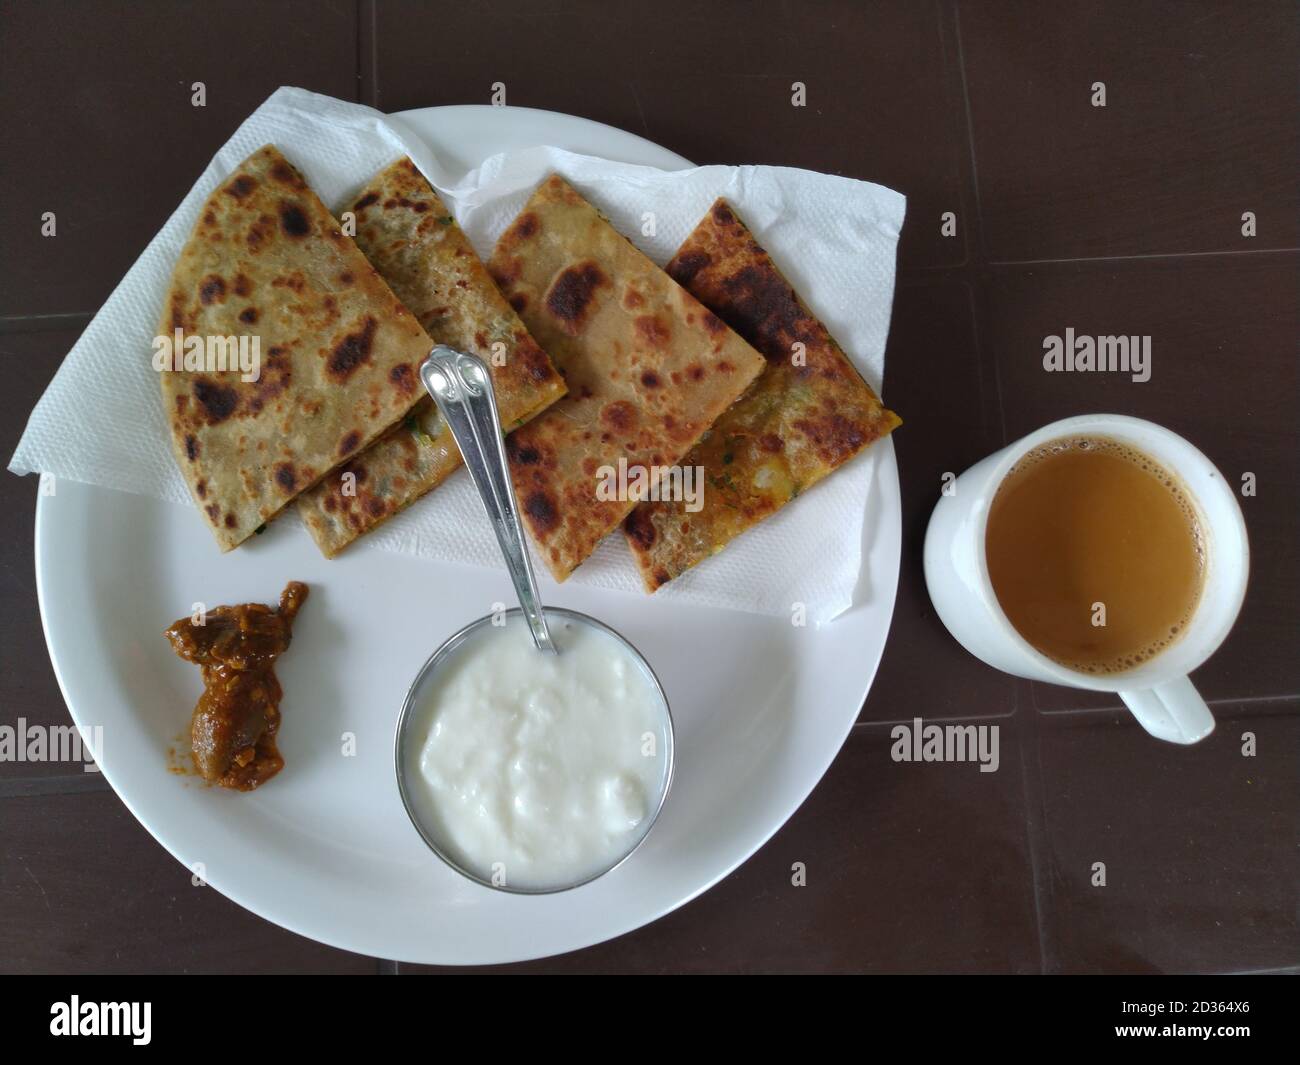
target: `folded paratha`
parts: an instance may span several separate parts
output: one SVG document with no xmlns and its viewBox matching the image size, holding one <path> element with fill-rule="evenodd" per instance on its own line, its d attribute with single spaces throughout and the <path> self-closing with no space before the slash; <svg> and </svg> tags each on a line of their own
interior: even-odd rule
<svg viewBox="0 0 1300 1065">
<path fill-rule="evenodd" d="M 534 337 L 551 356 L 565 377 L 569 394 L 509 437 L 507 443 L 520 510 L 553 576 L 562 582 L 628 514 L 636 499 L 608 498 L 609 476 L 624 459 L 627 469 L 673 466 L 764 368 L 763 358 L 622 236 L 561 177 L 553 175 L 542 184 L 500 239 L 488 268 Z"/>
<path fill-rule="evenodd" d="M 651 592 L 725 546 L 901 423 L 897 415 L 886 409 L 818 319 L 809 310 L 724 199 L 719 199 L 671 259 L 666 271 L 766 357 L 767 369 L 748 393 L 721 416 L 682 464 L 703 466 L 707 473 L 701 508 L 693 514 L 677 501 L 642 502 L 630 515 L 624 528 L 647 589 Z"/>
<path fill-rule="evenodd" d="M 403 158 L 375 176 L 355 201 L 356 243 L 434 342 L 479 355 L 490 368 L 503 429 L 508 432 L 554 402 L 566 391 L 563 379 L 523 326 L 437 194 L 409 159 Z M 356 539 L 440 484 L 463 461 L 450 431 L 431 399 L 425 396 L 407 418 L 300 498 L 300 512 L 322 552 L 330 558 Z"/>
<path fill-rule="evenodd" d="M 293 167 L 274 146 L 267 145 L 248 157 L 208 200 L 176 266 L 159 328 L 159 336 L 199 338 L 204 349 L 198 360 L 160 373 L 162 393 L 178 464 L 223 551 L 237 546 L 296 497 L 406 414 L 423 394 L 417 371 L 432 342 Z M 257 347 L 256 380 L 246 380 L 241 366 L 227 370 L 228 340 L 237 344 L 242 337 L 246 353 Z"/>
</svg>

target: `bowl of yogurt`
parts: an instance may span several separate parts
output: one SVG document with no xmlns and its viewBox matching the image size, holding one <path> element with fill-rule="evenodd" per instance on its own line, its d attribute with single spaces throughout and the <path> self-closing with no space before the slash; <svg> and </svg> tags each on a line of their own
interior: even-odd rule
<svg viewBox="0 0 1300 1065">
<path fill-rule="evenodd" d="M 645 839 L 666 801 L 673 774 L 674 732 L 668 701 L 650 665 L 623 636 L 594 618 L 565 608 L 543 608 L 557 653 L 539 652 L 520 609 L 482 617 L 449 637 L 425 663 L 409 690 L 396 728 L 395 757 L 399 790 L 411 822 L 433 852 L 456 871 L 487 888 L 523 894 L 553 893 L 581 886 L 623 864 Z"/>
</svg>

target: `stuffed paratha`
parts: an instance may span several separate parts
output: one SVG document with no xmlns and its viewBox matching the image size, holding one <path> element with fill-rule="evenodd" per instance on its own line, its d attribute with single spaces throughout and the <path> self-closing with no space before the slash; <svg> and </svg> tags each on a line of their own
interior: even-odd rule
<svg viewBox="0 0 1300 1065">
<path fill-rule="evenodd" d="M 160 337 L 195 337 L 217 359 L 170 365 L 159 377 L 177 462 L 223 551 L 237 546 L 295 497 L 406 414 L 422 394 L 417 369 L 432 343 L 294 168 L 273 145 L 249 155 L 208 200 L 176 266 L 159 328 Z M 222 367 L 228 342 L 242 339 L 247 352 L 257 345 L 256 375 Z"/>
<path fill-rule="evenodd" d="M 707 479 L 700 510 L 692 514 L 680 502 L 664 501 L 639 503 L 624 528 L 647 589 L 652 592 L 690 567 L 712 555 L 901 423 L 899 417 L 884 407 L 819 320 L 812 314 L 725 200 L 719 199 L 671 259 L 666 271 L 768 359 L 767 369 L 747 394 L 721 416 L 683 464 L 704 466 Z"/>
<path fill-rule="evenodd" d="M 624 461 L 626 470 L 644 469 L 657 482 L 656 468 L 673 466 L 764 368 L 763 358 L 623 237 L 561 177 L 547 178 L 501 238 L 488 267 L 529 330 L 563 372 L 569 394 L 508 438 L 513 480 L 523 517 L 555 579 L 563 581 L 626 516 L 636 499 L 608 498 L 609 475 Z"/>
<path fill-rule="evenodd" d="M 356 243 L 435 343 L 478 354 L 489 365 L 503 427 L 507 432 L 554 402 L 565 390 L 563 379 L 523 326 L 437 194 L 409 159 L 403 158 L 375 176 L 351 207 L 356 217 Z M 432 400 L 425 396 L 407 418 L 300 498 L 300 512 L 322 552 L 330 558 L 353 541 L 440 484 L 462 463 L 458 448 Z"/>
</svg>

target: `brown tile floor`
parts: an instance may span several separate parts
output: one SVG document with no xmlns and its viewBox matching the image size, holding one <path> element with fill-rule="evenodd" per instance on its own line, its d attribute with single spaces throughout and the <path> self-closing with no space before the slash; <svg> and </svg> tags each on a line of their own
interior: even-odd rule
<svg viewBox="0 0 1300 1065">
<path fill-rule="evenodd" d="M 1294 66 L 1300 17 L 1291 3 L 1134 5 L 1117 0 L 1045 13 L 1041 5 L 938 2 L 788 4 L 666 2 L 653 15 L 601 1 L 492 5 L 339 2 L 317 5 L 220 1 L 180 11 L 101 3 L 8 4 L 0 12 L 0 124 L 11 165 L 0 178 L 0 354 L 9 373 L 0 401 L 9 446 L 70 343 L 230 130 L 280 82 L 394 109 L 487 100 L 492 82 L 505 81 L 509 103 L 569 111 L 641 133 L 695 160 L 791 164 L 881 181 L 909 195 L 885 393 L 907 422 L 896 438 L 904 496 L 904 548 L 897 610 L 880 674 L 847 746 L 807 803 L 763 850 L 714 890 L 652 926 L 583 952 L 511 968 L 533 971 L 1222 971 L 1296 968 L 1300 955 L 1294 900 L 1300 701 L 1295 551 L 1300 464 L 1295 350 L 1300 206 Z M 1106 700 L 996 675 L 960 651 L 933 616 L 918 553 L 940 478 L 1047 420 L 1101 407 L 1153 417 L 1188 435 L 1231 476 L 1256 472 L 1259 494 L 1245 501 L 1255 573 L 1240 627 L 1198 676 L 1222 723 L 1207 742 L 1186 751 L 1151 741 Z M 191 880 L 140 828 L 96 775 L 6 762 L 0 766 L 0 970 L 392 971 L 392 964 L 331 950 L 272 927 Z M 67 721 L 40 634 L 32 576 L 33 484 L 0 476 L 0 724 Z M 1065 329 L 1153 336 L 1154 375 L 1148 384 L 1041 372 L 1041 338 Z M 999 726 L 1001 768 L 898 765 L 889 759 L 889 723 L 917 716 Z M 60 239 L 38 237 L 42 210 L 57 211 Z M 789 107 L 791 82 L 807 83 L 808 107 Z M 190 107 L 190 84 L 207 83 L 208 107 Z M 1107 107 L 1091 107 L 1092 82 L 1106 82 Z M 1257 236 L 1241 236 L 1241 212 L 1255 212 Z M 807 887 L 791 885 L 792 863 L 806 864 Z M 1092 886 L 1092 863 L 1105 862 L 1107 886 Z M 1257 755 L 1242 757 L 1243 732 L 1256 734 Z M 136 931 L 145 912 L 157 930 L 146 942 Z M 956 236 L 941 234 L 944 211 L 957 215 Z M 258 33 L 230 34 L 256 12 Z"/>
<path fill-rule="evenodd" d="M 959 5 L 959 36 L 965 68 L 987 260 L 1004 261 L 1288 248 L 1300 246 L 1300 203 L 1295 176 L 1300 127 L 1281 118 L 1295 113 L 1300 100 L 1291 58 L 1300 50 L 1300 26 L 1291 3 L 1145 5 L 1117 2 L 1063 5 L 1047 19 L 1032 0 L 1009 3 Z M 1256 215 L 1257 236 L 1242 237 L 1242 212 Z M 1096 84 L 1104 85 L 1105 107 L 1093 105 Z"/>
</svg>

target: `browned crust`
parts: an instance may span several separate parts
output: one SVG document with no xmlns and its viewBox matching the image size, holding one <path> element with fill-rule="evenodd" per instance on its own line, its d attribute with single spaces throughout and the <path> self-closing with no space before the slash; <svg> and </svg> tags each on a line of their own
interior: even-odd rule
<svg viewBox="0 0 1300 1065">
<path fill-rule="evenodd" d="M 763 358 L 619 234 L 573 187 L 555 174 L 542 183 L 498 243 L 488 267 L 528 328 L 564 373 L 570 394 L 510 438 L 512 472 L 524 519 L 554 577 L 563 581 L 629 513 L 635 501 L 597 498 L 598 470 L 615 468 L 621 458 L 631 466 L 674 465 L 763 369 Z"/>
<path fill-rule="evenodd" d="M 652 592 L 751 528 L 900 424 L 899 417 L 885 408 L 820 321 L 810 311 L 728 203 L 719 198 L 666 267 L 669 274 L 766 357 L 768 367 L 751 390 L 717 420 L 708 436 L 684 459 L 683 465 L 705 468 L 703 508 L 691 514 L 682 502 L 648 502 L 638 505 L 625 523 L 625 533 L 647 589 Z"/>
<path fill-rule="evenodd" d="M 418 399 L 411 371 L 431 345 L 428 337 L 338 225 L 301 176 L 275 147 L 268 144 L 244 160 L 209 198 L 177 264 L 164 303 L 158 334 L 255 338 L 260 346 L 261 374 L 257 381 L 243 381 L 237 370 L 170 370 L 160 374 L 164 406 L 179 467 L 222 550 L 231 550 L 342 461 L 340 441 L 354 438 L 361 447 L 403 416 Z"/>
<path fill-rule="evenodd" d="M 489 364 L 504 429 L 509 430 L 536 415 L 565 393 L 563 379 L 505 299 L 439 196 L 409 158 L 403 158 L 376 174 L 348 207 L 355 217 L 358 246 L 424 328 L 432 341 L 477 354 Z M 459 450 L 431 400 L 425 397 L 411 414 L 363 452 L 351 438 L 340 441 L 340 456 L 348 461 L 299 501 L 300 512 L 322 552 L 330 558 L 438 486 L 461 465 Z M 413 375 L 413 387 L 423 392 Z"/>
</svg>

